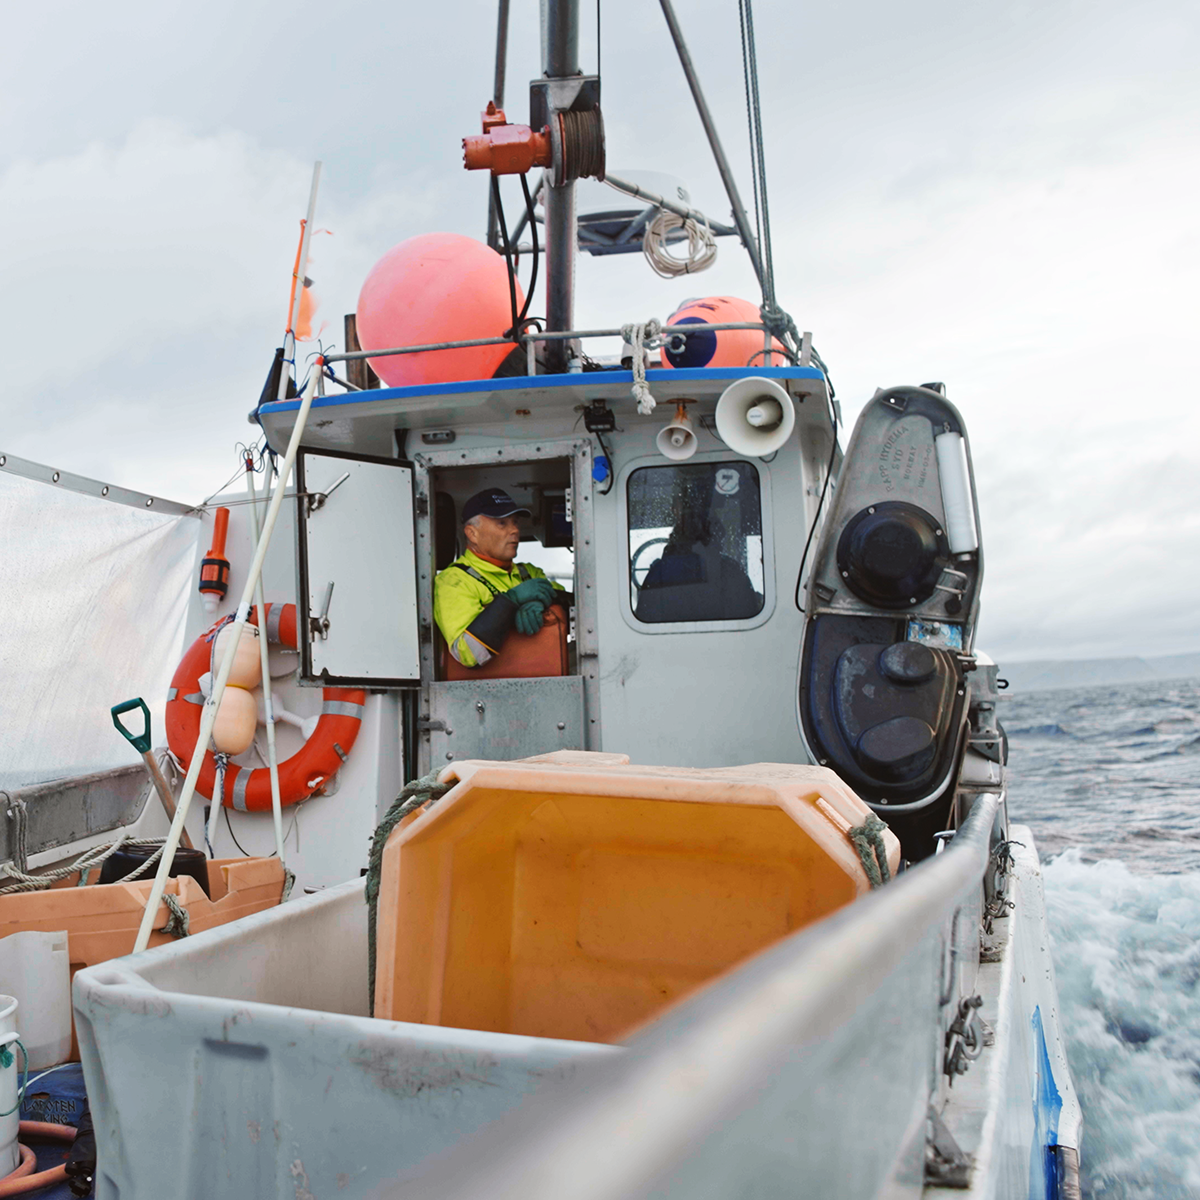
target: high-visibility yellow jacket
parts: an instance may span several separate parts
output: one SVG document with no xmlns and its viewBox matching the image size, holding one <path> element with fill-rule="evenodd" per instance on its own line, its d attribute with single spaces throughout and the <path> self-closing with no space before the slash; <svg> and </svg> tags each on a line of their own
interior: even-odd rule
<svg viewBox="0 0 1200 1200">
<path fill-rule="evenodd" d="M 511 628 L 515 609 L 510 602 L 495 603 L 499 596 L 526 580 L 546 577 L 545 572 L 536 566 L 515 563 L 508 571 L 468 550 L 436 576 L 434 583 L 434 617 L 453 657 L 465 667 L 482 666 L 499 652 Z M 550 581 L 556 590 L 565 591 L 560 584 Z"/>
</svg>

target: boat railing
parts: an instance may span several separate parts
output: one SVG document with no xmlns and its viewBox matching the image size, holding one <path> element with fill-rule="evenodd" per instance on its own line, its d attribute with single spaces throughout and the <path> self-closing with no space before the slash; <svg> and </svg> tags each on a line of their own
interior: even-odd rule
<svg viewBox="0 0 1200 1200">
<path fill-rule="evenodd" d="M 500 345 L 521 344 L 529 353 L 539 343 L 621 337 L 627 332 L 621 328 L 603 328 L 561 331 L 523 330 L 511 337 L 450 340 L 407 346 L 324 354 L 325 363 L 351 362 L 398 355 Z M 689 335 L 701 333 L 746 330 L 763 332 L 765 354 L 768 347 L 774 356 L 790 356 L 790 352 L 782 350 L 777 346 L 770 347 L 771 332 L 762 322 L 724 322 L 720 323 L 690 323 L 685 326 L 663 326 L 661 334 L 667 345 L 681 350 Z M 811 364 L 811 335 L 804 334 L 798 365 L 807 366 Z M 350 390 L 361 390 L 350 384 Z"/>
<path fill-rule="evenodd" d="M 946 943 L 960 908 L 976 911 L 1002 795 L 982 793 L 947 850 L 808 930 L 783 942 L 690 998 L 629 1043 L 629 1053 L 596 1065 L 576 1090 L 534 1099 L 420 1173 L 419 1191 L 424 1200 L 488 1196 L 490 1200 L 566 1197 L 605 1200 L 638 1196 L 705 1197 L 796 1194 L 867 1198 L 887 1190 L 887 1182 L 921 1190 L 927 1111 L 935 1090 L 945 1006 L 952 1002 L 938 993 Z M 416 1194 L 414 1175 L 377 1194 L 397 1198 Z"/>
<path fill-rule="evenodd" d="M 126 766 L 0 790 L 0 862 L 10 862 L 24 870 L 23 861 L 54 851 L 83 848 L 87 841 L 136 823 L 149 796 L 145 767 L 140 762 Z"/>
</svg>

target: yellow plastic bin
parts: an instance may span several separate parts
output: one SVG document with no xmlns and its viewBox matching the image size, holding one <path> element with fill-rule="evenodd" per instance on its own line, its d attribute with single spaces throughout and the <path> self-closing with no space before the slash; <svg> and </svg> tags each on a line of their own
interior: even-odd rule
<svg viewBox="0 0 1200 1200">
<path fill-rule="evenodd" d="M 624 755 L 563 751 L 517 762 L 463 761 L 441 773 L 458 785 L 435 805 L 412 816 L 394 830 L 384 851 L 378 917 L 375 1016 L 410 1022 L 583 1041 L 611 1042 L 705 982 L 781 938 L 831 913 L 870 888 L 847 831 L 868 819 L 870 809 L 826 768 L 775 764 L 709 769 L 630 766 Z M 899 863 L 899 841 L 889 832 L 884 835 L 893 872 Z"/>
</svg>

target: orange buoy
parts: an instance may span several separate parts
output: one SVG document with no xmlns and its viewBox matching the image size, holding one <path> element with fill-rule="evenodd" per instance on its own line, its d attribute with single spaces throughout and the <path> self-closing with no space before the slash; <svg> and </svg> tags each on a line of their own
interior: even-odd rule
<svg viewBox="0 0 1200 1200">
<path fill-rule="evenodd" d="M 230 755 L 243 754 L 253 744 L 257 722 L 257 705 L 251 691 L 239 686 L 230 684 L 225 689 L 216 717 L 211 736 L 213 744 L 218 751 Z"/>
<path fill-rule="evenodd" d="M 460 234 L 436 233 L 413 237 L 393 248 L 373 267 L 360 292 L 357 310 L 357 332 L 362 349 L 367 350 L 501 336 L 512 324 L 508 271 L 504 258 L 485 244 Z M 397 387 L 491 377 L 516 344 L 507 344 L 371 358 L 370 365 L 385 384 Z M 518 311 L 525 300 L 519 282 L 516 289 Z"/>
<path fill-rule="evenodd" d="M 227 683 L 241 689 L 253 690 L 261 683 L 261 653 L 259 643 L 259 632 L 256 625 L 245 625 L 242 630 Z M 219 665 L 223 660 L 232 631 L 232 625 L 224 625 L 217 635 L 214 644 L 213 662 Z"/>
<path fill-rule="evenodd" d="M 673 368 L 773 366 L 786 366 L 787 357 L 781 344 L 774 338 L 772 344 L 780 350 L 778 354 L 765 355 L 764 334 L 756 330 L 703 331 L 689 336 L 681 350 L 673 350 L 669 343 L 664 347 L 662 366 Z M 762 321 L 759 307 L 749 301 L 727 295 L 688 300 L 668 318 L 667 326 L 695 324 L 712 324 Z"/>
</svg>

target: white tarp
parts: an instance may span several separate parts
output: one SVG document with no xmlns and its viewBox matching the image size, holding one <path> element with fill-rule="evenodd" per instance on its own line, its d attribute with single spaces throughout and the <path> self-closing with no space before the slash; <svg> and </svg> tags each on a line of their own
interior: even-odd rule
<svg viewBox="0 0 1200 1200">
<path fill-rule="evenodd" d="M 111 706 L 140 695 L 151 708 L 154 745 L 164 744 L 163 712 L 170 679 L 181 653 L 188 594 L 197 560 L 198 519 L 142 510 L 0 472 L 0 709 L 0 790 L 137 762 L 137 753 L 112 726 Z M 125 717 L 133 729 L 140 730 L 140 713 Z"/>
</svg>

